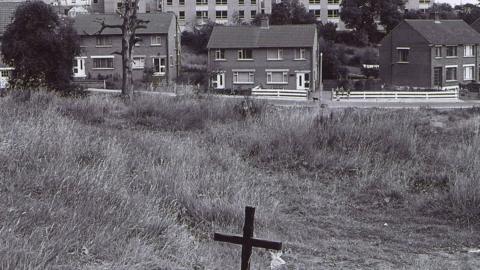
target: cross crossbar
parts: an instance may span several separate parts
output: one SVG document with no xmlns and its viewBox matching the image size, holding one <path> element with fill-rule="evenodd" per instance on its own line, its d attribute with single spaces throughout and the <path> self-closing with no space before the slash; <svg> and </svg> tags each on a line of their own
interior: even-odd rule
<svg viewBox="0 0 480 270">
<path fill-rule="evenodd" d="M 215 241 L 224 242 L 242 245 L 247 244 L 248 244 L 249 241 L 252 247 L 256 247 L 274 250 L 281 250 L 282 248 L 282 244 L 281 242 L 271 241 L 263 239 L 257 238 L 252 238 L 248 240 L 245 240 L 242 235 L 229 235 L 221 233 L 215 233 L 214 235 L 214 239 Z"/>
<path fill-rule="evenodd" d="M 255 208 L 246 206 L 245 211 L 245 221 L 243 229 L 243 235 L 230 235 L 219 233 L 214 233 L 214 240 L 217 241 L 238 244 L 242 246 L 242 251 L 241 270 L 250 270 L 250 260 L 252 252 L 252 247 L 258 247 L 267 249 L 280 250 L 282 249 L 282 243 L 278 242 L 255 238 L 253 237 L 254 227 L 254 220 Z"/>
</svg>

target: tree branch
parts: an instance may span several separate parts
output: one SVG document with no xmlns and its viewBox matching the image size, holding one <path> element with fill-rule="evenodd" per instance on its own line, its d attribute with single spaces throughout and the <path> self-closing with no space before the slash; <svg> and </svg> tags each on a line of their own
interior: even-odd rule
<svg viewBox="0 0 480 270">
<path fill-rule="evenodd" d="M 98 23 L 101 25 L 101 29 L 97 32 L 94 34 L 101 34 L 104 30 L 108 28 L 113 29 L 118 29 L 122 30 L 123 29 L 123 25 L 121 24 L 109 24 L 105 23 L 105 20 L 97 19 L 94 21 Z"/>
</svg>

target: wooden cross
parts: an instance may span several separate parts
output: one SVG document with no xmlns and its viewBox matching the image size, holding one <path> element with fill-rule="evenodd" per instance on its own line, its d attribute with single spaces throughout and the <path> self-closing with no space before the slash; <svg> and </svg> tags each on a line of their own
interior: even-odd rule
<svg viewBox="0 0 480 270">
<path fill-rule="evenodd" d="M 254 226 L 254 220 L 255 208 L 247 206 L 245 209 L 245 221 L 243 229 L 243 235 L 230 235 L 219 233 L 214 233 L 214 240 L 217 241 L 237 244 L 242 245 L 242 251 L 241 270 L 250 270 L 250 259 L 252 252 L 252 247 L 258 247 L 267 249 L 278 250 L 282 250 L 282 243 L 255 238 L 253 238 Z"/>
</svg>

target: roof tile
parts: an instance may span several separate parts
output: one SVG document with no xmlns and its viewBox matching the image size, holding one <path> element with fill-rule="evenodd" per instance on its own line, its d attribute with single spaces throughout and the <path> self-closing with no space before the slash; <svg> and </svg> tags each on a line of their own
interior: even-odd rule
<svg viewBox="0 0 480 270">
<path fill-rule="evenodd" d="M 255 26 L 215 26 L 207 46 L 209 48 L 250 48 L 273 47 L 310 47 L 314 46 L 316 34 L 316 26 L 312 24 L 313 25 L 273 25 L 268 28 L 263 28 Z"/>
</svg>

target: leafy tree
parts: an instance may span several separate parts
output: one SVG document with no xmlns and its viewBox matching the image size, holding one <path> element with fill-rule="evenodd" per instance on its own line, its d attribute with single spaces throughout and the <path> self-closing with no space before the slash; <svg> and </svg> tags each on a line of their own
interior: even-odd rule
<svg viewBox="0 0 480 270">
<path fill-rule="evenodd" d="M 315 16 L 306 9 L 304 5 L 297 0 L 282 0 L 281 2 L 272 4 L 272 10 L 269 16 L 269 21 L 271 25 L 299 24 L 316 24 L 317 22 Z M 258 26 L 262 17 L 266 15 L 262 14 L 257 14 L 257 15 L 251 23 Z"/>
<path fill-rule="evenodd" d="M 63 91 L 68 91 L 72 89 L 71 84 L 74 57 L 80 53 L 79 38 L 70 21 L 60 19 L 50 6 L 40 1 L 24 2 L 16 9 L 12 23 L 8 25 L 3 37 L 1 51 L 2 56 L 6 64 L 15 68 L 12 73 L 11 84 L 14 88 L 21 88 L 26 89 L 38 87 L 45 87 L 52 90 Z"/>
<path fill-rule="evenodd" d="M 480 18 L 480 7 L 477 6 L 472 4 L 465 4 L 461 9 L 459 13 L 459 17 L 469 24 L 471 24 L 479 18 Z"/>
<path fill-rule="evenodd" d="M 100 30 L 98 32 L 99 35 L 107 28 L 119 29 L 122 33 L 122 40 L 121 51 L 114 53 L 121 55 L 122 59 L 122 95 L 129 98 L 133 98 L 133 87 L 134 87 L 132 74 L 134 49 L 136 43 L 142 40 L 136 36 L 136 31 L 139 29 L 145 29 L 149 21 L 138 18 L 137 11 L 139 0 L 121 0 L 121 7 L 117 13 L 121 19 L 121 23 L 117 24 L 108 24 L 103 20 L 98 21 L 101 26 Z"/>
<path fill-rule="evenodd" d="M 318 30 L 319 36 L 324 38 L 325 40 L 334 41 L 336 40 L 337 34 L 336 30 L 337 26 L 335 23 L 329 22 L 325 24 L 321 23 L 318 24 Z"/>
<path fill-rule="evenodd" d="M 340 18 L 344 21 L 347 27 L 355 30 L 360 35 L 366 35 L 370 38 L 378 34 L 378 25 L 383 26 L 387 32 L 391 31 L 402 19 L 402 15 L 400 10 L 404 7 L 404 0 L 384 0 L 380 1 L 376 0 L 344 0 L 341 4 Z"/>
<path fill-rule="evenodd" d="M 438 4 L 436 3 L 432 5 L 432 7 L 428 10 L 429 12 L 430 18 L 433 19 L 435 18 L 435 14 L 437 14 L 439 18 L 444 20 L 449 19 L 458 19 L 457 13 L 451 5 L 447 3 L 442 3 Z"/>
<path fill-rule="evenodd" d="M 198 27 L 194 27 L 192 31 L 183 31 L 181 37 L 181 41 L 182 45 L 188 46 L 192 49 L 197 53 L 207 54 L 207 45 L 214 27 L 216 24 L 210 21 L 203 25 Z"/>
</svg>

